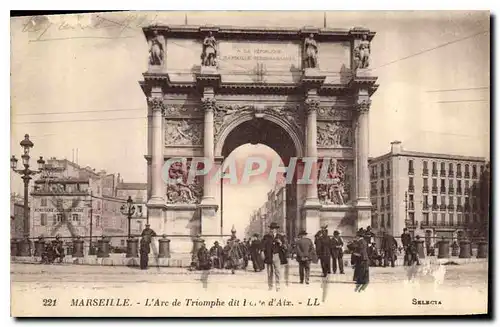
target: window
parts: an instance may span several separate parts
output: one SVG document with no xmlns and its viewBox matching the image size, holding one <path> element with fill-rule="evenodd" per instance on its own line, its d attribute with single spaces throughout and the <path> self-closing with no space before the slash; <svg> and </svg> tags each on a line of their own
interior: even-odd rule
<svg viewBox="0 0 500 327">
<path fill-rule="evenodd" d="M 436 162 L 432 162 L 432 174 L 433 176 L 437 176 L 437 164 Z"/>
<path fill-rule="evenodd" d="M 381 227 L 385 226 L 385 221 L 384 214 L 381 214 Z"/>
<path fill-rule="evenodd" d="M 423 161 L 423 175 L 426 176 L 428 175 L 428 163 L 427 161 Z"/>
<path fill-rule="evenodd" d="M 449 173 L 453 174 L 453 163 L 449 163 L 449 168 L 448 166 Z"/>
<path fill-rule="evenodd" d="M 423 181 L 424 188 L 426 186 L 428 186 L 428 178 L 424 178 Z"/>
<path fill-rule="evenodd" d="M 433 188 L 437 188 L 437 179 L 433 179 L 432 182 L 432 186 Z"/>
<path fill-rule="evenodd" d="M 389 176 L 391 172 L 391 166 L 389 161 L 387 164 L 386 173 L 386 175 Z"/>
<path fill-rule="evenodd" d="M 433 206 L 437 206 L 437 196 L 433 196 L 432 199 L 433 203 L 432 201 Z"/>
<path fill-rule="evenodd" d="M 41 226 L 46 226 L 47 224 L 47 214 L 43 213 L 42 213 L 40 217 L 41 219 L 41 223 L 40 221 Z"/>
<path fill-rule="evenodd" d="M 478 166 L 474 165 L 472 167 L 472 176 L 473 178 L 477 178 L 477 167 Z"/>
<path fill-rule="evenodd" d="M 414 172 L 414 162 L 413 160 L 409 160 L 408 165 L 409 169 L 408 167 L 408 172 L 409 174 L 413 174 Z"/>
<path fill-rule="evenodd" d="M 40 206 L 42 207 L 46 207 L 47 205 L 47 200 L 46 198 L 42 198 L 41 201 Z"/>
<path fill-rule="evenodd" d="M 96 217 L 96 222 L 95 220 L 96 227 L 99 227 L 101 223 L 100 218 L 101 218 L 98 214 Z"/>
<path fill-rule="evenodd" d="M 381 180 L 381 186 L 380 193 L 383 194 L 384 192 L 384 180 Z"/>
<path fill-rule="evenodd" d="M 461 178 L 462 177 L 461 164 L 457 164 L 457 177 Z"/>
<path fill-rule="evenodd" d="M 63 214 L 56 214 L 55 219 L 55 223 L 59 223 L 64 222 L 64 219 Z"/>
<path fill-rule="evenodd" d="M 454 215 L 455 214 L 451 213 L 449 215 L 449 225 L 452 226 L 454 225 Z"/>
<path fill-rule="evenodd" d="M 415 214 L 414 212 L 410 212 L 409 214 L 408 212 L 408 216 L 411 223 L 414 224 L 415 220 Z"/>
<path fill-rule="evenodd" d="M 462 215 L 461 213 L 457 213 L 457 223 L 458 225 L 462 225 Z"/>
<path fill-rule="evenodd" d="M 441 179 L 440 182 L 440 190 L 441 192 L 445 192 L 446 191 L 445 180 L 446 179 Z"/>
<path fill-rule="evenodd" d="M 453 199 L 454 199 L 451 195 L 449 198 L 449 205 L 453 205 L 454 201 Z"/>
<path fill-rule="evenodd" d="M 446 224 L 446 215 L 445 213 L 441 213 L 441 224 L 444 225 Z"/>
<path fill-rule="evenodd" d="M 72 214 L 72 222 L 74 222 L 78 223 L 80 220 L 80 215 L 78 214 Z"/>
<path fill-rule="evenodd" d="M 427 208 L 428 206 L 428 197 L 429 196 L 425 195 L 423 197 L 423 202 L 424 208 Z"/>
<path fill-rule="evenodd" d="M 414 196 L 415 195 L 411 194 L 409 196 L 409 210 L 414 210 Z"/>
<path fill-rule="evenodd" d="M 389 212 L 387 215 L 387 221 L 386 226 L 389 227 L 391 226 L 391 215 Z"/>
<path fill-rule="evenodd" d="M 462 182 L 461 180 L 457 180 L 457 193 L 461 194 L 462 192 Z"/>
<path fill-rule="evenodd" d="M 384 197 L 382 197 L 381 200 L 381 208 L 382 208 L 386 207 L 384 206 L 385 200 L 384 202 Z"/>
<path fill-rule="evenodd" d="M 469 178 L 470 177 L 469 166 L 467 163 L 465 166 L 465 170 L 464 174 L 465 178 Z"/>
<path fill-rule="evenodd" d="M 382 163 L 380 167 L 380 176 L 383 177 L 384 175 L 384 164 Z"/>
<path fill-rule="evenodd" d="M 429 213 L 425 212 L 427 213 L 423 213 L 423 221 L 425 225 L 428 225 L 429 223 Z"/>
<path fill-rule="evenodd" d="M 433 213 L 433 224 L 436 225 L 437 223 L 437 213 Z"/>
<path fill-rule="evenodd" d="M 441 176 L 445 176 L 446 174 L 446 165 L 443 161 L 440 166 L 440 172 Z"/>
<path fill-rule="evenodd" d="M 414 192 L 414 181 L 413 177 L 409 177 L 409 189 L 408 187 L 409 192 Z"/>
</svg>

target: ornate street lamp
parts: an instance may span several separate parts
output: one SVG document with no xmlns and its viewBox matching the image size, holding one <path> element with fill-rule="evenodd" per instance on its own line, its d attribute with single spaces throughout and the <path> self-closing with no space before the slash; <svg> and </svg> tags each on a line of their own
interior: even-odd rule
<svg viewBox="0 0 500 327">
<path fill-rule="evenodd" d="M 126 204 L 123 204 L 120 208 L 120 210 L 123 215 L 127 216 L 128 222 L 128 238 L 131 238 L 131 220 L 136 210 L 136 206 L 133 203 L 131 196 L 129 196 L 126 202 Z"/>
<path fill-rule="evenodd" d="M 30 150 L 35 145 L 29 139 L 29 135 L 25 133 L 25 138 L 19 143 L 23 149 L 23 153 L 21 157 L 24 168 L 18 170 L 17 167 L 18 160 L 13 154 L 10 160 L 11 168 L 12 170 L 20 175 L 23 180 L 24 184 L 24 210 L 23 233 L 25 238 L 24 242 L 29 244 L 27 248 L 22 248 L 29 250 L 30 221 L 29 212 L 29 201 L 28 203 L 29 183 L 31 177 L 43 171 L 45 167 L 45 162 L 41 156 L 37 161 L 38 165 L 38 170 L 31 170 L 29 165 L 30 155 L 29 156 Z"/>
</svg>

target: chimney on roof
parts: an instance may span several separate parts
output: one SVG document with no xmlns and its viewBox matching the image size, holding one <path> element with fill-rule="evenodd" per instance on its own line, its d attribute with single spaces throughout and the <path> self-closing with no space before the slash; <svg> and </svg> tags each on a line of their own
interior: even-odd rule
<svg viewBox="0 0 500 327">
<path fill-rule="evenodd" d="M 402 142 L 397 140 L 392 142 L 391 143 L 391 153 L 401 153 L 402 149 Z"/>
</svg>

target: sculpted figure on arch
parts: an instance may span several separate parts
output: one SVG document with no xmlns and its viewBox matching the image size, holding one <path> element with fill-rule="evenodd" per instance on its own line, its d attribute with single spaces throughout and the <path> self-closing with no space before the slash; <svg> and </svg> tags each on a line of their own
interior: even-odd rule
<svg viewBox="0 0 500 327">
<path fill-rule="evenodd" d="M 370 41 L 368 41 L 367 36 L 368 35 L 364 34 L 356 50 L 355 55 L 357 63 L 357 67 L 355 68 L 359 68 L 363 69 L 369 67 L 370 47 Z"/>
<path fill-rule="evenodd" d="M 310 33 L 309 37 L 306 38 L 304 42 L 304 51 L 305 55 L 304 64 L 304 68 L 318 68 L 317 62 L 318 46 L 315 40 L 314 39 L 314 35 Z"/>
<path fill-rule="evenodd" d="M 162 65 L 164 61 L 165 45 L 165 40 L 163 36 L 159 35 L 157 31 L 153 31 L 153 36 L 148 42 L 150 47 L 149 52 L 149 61 L 150 65 Z"/>
<path fill-rule="evenodd" d="M 217 50 L 217 43 L 214 36 L 213 37 L 212 32 L 209 32 L 209 34 L 203 41 L 203 48 L 201 57 L 202 61 L 202 66 L 216 66 Z"/>
</svg>

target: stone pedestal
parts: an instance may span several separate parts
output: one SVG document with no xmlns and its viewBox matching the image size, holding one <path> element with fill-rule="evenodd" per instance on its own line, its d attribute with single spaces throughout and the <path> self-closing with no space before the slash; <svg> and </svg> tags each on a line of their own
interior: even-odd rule
<svg viewBox="0 0 500 327">
<path fill-rule="evenodd" d="M 73 244 L 72 255 L 73 258 L 79 258 L 84 257 L 84 242 L 82 239 L 78 238 L 73 240 Z"/>
<path fill-rule="evenodd" d="M 460 251 L 459 258 L 470 258 L 471 256 L 471 242 L 467 240 L 464 240 L 460 241 Z"/>
<path fill-rule="evenodd" d="M 477 244 L 477 253 L 476 257 L 479 258 L 487 258 L 488 252 L 488 243 L 485 241 L 479 241 Z"/>
<path fill-rule="evenodd" d="M 450 256 L 450 248 L 449 250 L 450 242 L 447 240 L 442 240 L 438 242 L 437 241 L 438 249 L 438 254 L 437 258 L 439 259 L 444 258 L 449 258 Z"/>
<path fill-rule="evenodd" d="M 158 248 L 159 246 L 158 254 L 158 258 L 169 258 L 171 257 L 170 252 L 170 239 L 167 239 L 165 234 L 158 241 Z"/>
<path fill-rule="evenodd" d="M 126 257 L 129 258 L 133 258 L 138 257 L 138 239 L 136 238 L 130 237 L 132 238 L 127 239 L 127 250 Z"/>
</svg>

